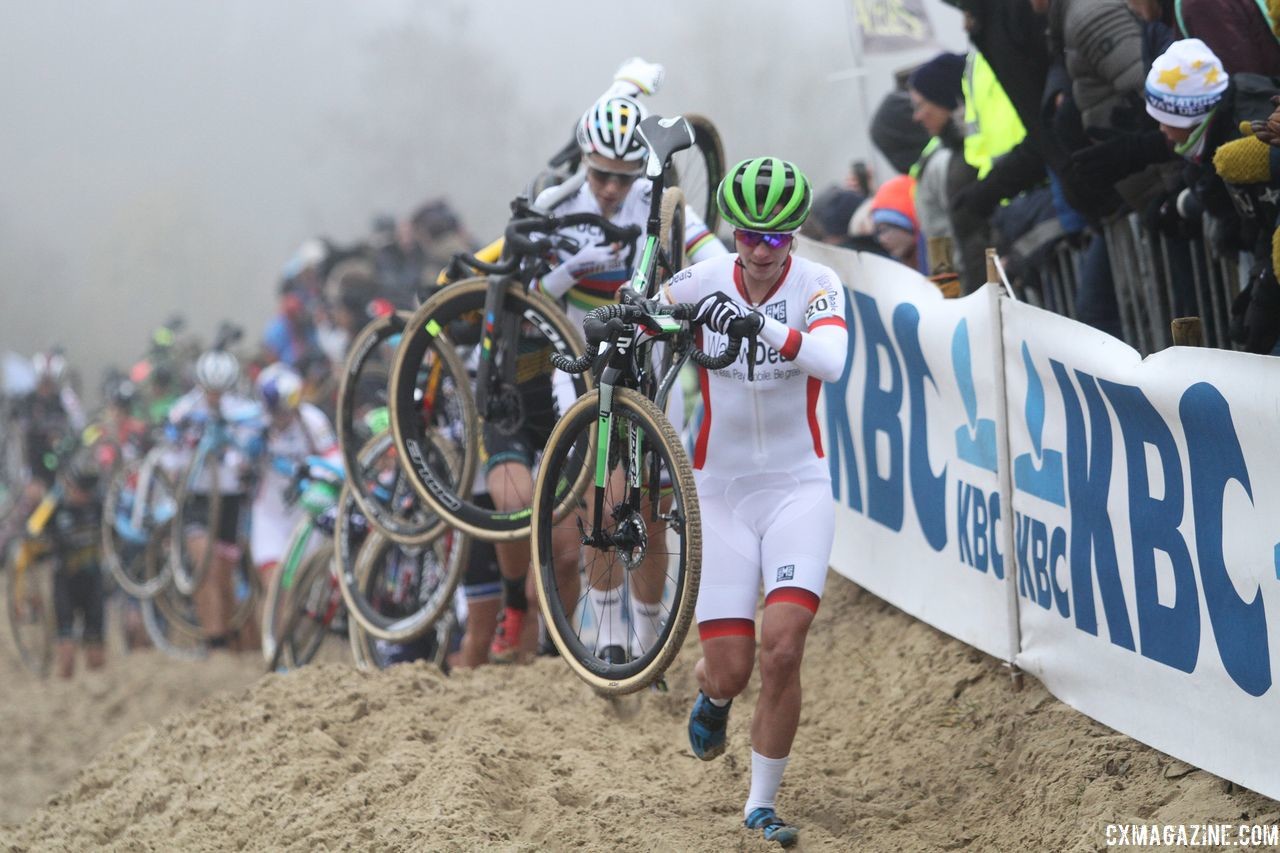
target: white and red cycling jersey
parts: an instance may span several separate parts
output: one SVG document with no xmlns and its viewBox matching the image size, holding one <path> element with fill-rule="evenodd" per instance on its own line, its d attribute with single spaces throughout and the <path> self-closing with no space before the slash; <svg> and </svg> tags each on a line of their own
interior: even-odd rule
<svg viewBox="0 0 1280 853">
<path fill-rule="evenodd" d="M 290 465 L 302 465 L 309 456 L 326 457 L 336 461 L 341 459 L 336 437 L 329 419 L 318 407 L 302 401 L 295 415 L 283 426 L 271 425 L 266 434 L 266 458 L 252 506 L 251 549 L 255 564 L 261 567 L 279 562 L 285 558 L 285 550 L 294 528 L 306 514 L 301 504 L 286 505 L 284 493 L 291 480 Z"/>
<path fill-rule="evenodd" d="M 664 290 L 664 300 L 695 303 L 718 290 L 732 298 L 748 311 L 757 310 L 766 318 L 753 354 L 745 343 L 736 362 L 718 371 L 700 370 L 704 411 L 692 458 L 694 469 L 731 477 L 750 471 L 794 471 L 802 466 L 827 471 L 815 412 L 822 381 L 838 381 L 844 366 L 848 342 L 844 311 L 844 287 L 830 268 L 791 255 L 776 285 L 758 305 L 748 300 L 735 254 L 693 265 L 674 276 Z M 724 351 L 728 338 L 704 328 L 699 342 L 702 349 L 713 355 Z M 754 381 L 748 381 L 747 357 L 754 359 Z"/>
<path fill-rule="evenodd" d="M 587 312 L 600 306 L 617 302 L 617 293 L 630 279 L 632 268 L 625 265 L 628 253 L 623 251 L 616 266 L 594 270 L 576 279 L 569 288 L 558 292 L 542 288 L 550 296 L 564 301 L 567 315 L 575 328 L 580 328 Z M 619 227 L 638 226 L 642 233 L 636 240 L 633 264 L 639 262 L 652 195 L 652 182 L 642 177 L 635 181 L 616 212 L 608 220 Z M 690 263 L 728 254 L 726 248 L 709 230 L 703 220 L 689 205 L 685 206 L 685 254 Z M 562 216 L 574 213 L 602 214 L 599 203 L 587 182 L 583 181 L 577 191 L 552 209 L 555 215 Z M 583 225 L 560 232 L 576 240 L 580 247 L 603 243 L 605 239 L 599 227 Z M 542 200 L 562 189 L 554 186 L 538 198 Z M 570 259 L 574 252 L 561 250 L 561 262 Z M 583 180 L 579 175 L 570 180 Z"/>
<path fill-rule="evenodd" d="M 758 304 L 748 298 L 735 255 L 700 263 L 675 275 L 663 292 L 664 301 L 694 303 L 718 291 L 766 317 L 754 353 L 743 352 L 734 363 L 718 371 L 699 370 L 704 410 L 692 455 L 703 523 L 702 571 L 696 613 L 701 638 L 754 635 L 754 615 L 762 584 L 767 603 L 788 602 L 816 611 L 824 586 L 834 532 L 834 504 L 815 411 L 823 381 L 837 381 L 843 371 L 848 345 L 843 286 L 831 269 L 802 258 L 789 257 L 775 286 Z M 727 337 L 703 328 L 699 343 L 704 352 L 723 353 Z M 748 380 L 747 357 L 754 360 L 754 378 Z"/>
</svg>

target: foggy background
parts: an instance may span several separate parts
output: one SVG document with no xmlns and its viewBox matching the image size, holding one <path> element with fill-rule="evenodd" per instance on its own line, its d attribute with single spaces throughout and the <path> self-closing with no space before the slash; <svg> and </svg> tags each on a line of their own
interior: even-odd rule
<svg viewBox="0 0 1280 853">
<path fill-rule="evenodd" d="M 889 176 L 888 166 L 872 158 L 866 125 L 895 71 L 931 57 L 934 49 L 866 60 L 864 77 L 855 75 L 848 0 L 607 3 L 476 0 L 281 0 L 127 0 L 8 2 L 0 4 L 0 347 L 26 354 L 62 343 L 93 399 L 105 366 L 126 366 L 143 354 L 151 330 L 178 311 L 205 340 L 224 317 L 244 325 L 247 343 L 256 343 L 272 314 L 281 267 L 304 239 L 319 234 L 344 244 L 366 237 L 374 214 L 404 215 L 429 196 L 447 195 L 477 238 L 487 239 L 502 229 L 509 199 L 570 136 L 574 120 L 610 84 L 615 66 L 633 54 L 666 65 L 664 90 L 645 102 L 658 113 L 701 112 L 717 122 L 729 162 L 769 152 L 797 161 L 819 188 L 844 176 L 853 157 L 871 160 L 878 180 Z M 925 2 L 941 48 L 964 51 L 967 41 L 957 12 L 935 0 Z"/>
</svg>

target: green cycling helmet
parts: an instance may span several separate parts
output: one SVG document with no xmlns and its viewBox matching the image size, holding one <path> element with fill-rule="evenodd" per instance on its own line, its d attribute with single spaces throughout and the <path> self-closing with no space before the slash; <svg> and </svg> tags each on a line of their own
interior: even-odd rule
<svg viewBox="0 0 1280 853">
<path fill-rule="evenodd" d="M 720 184 L 716 195 L 717 205 L 725 220 L 737 228 L 768 232 L 789 232 L 797 230 L 807 218 L 811 207 L 812 195 L 811 185 L 805 175 L 791 162 L 773 156 L 743 160 L 729 170 Z"/>
</svg>

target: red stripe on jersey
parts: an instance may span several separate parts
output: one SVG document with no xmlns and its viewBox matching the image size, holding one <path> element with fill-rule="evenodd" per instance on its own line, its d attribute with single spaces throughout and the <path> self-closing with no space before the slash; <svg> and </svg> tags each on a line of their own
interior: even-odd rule
<svg viewBox="0 0 1280 853">
<path fill-rule="evenodd" d="M 785 281 L 790 270 L 792 262 L 791 256 L 789 255 L 775 283 L 765 296 L 757 303 L 753 303 L 747 293 L 743 279 L 743 263 L 739 257 L 735 262 L 733 270 L 734 282 L 740 295 L 747 304 L 754 307 L 764 304 L 775 295 Z"/>
<path fill-rule="evenodd" d="M 826 317 L 818 320 L 808 326 L 808 331 L 824 326 L 832 325 L 847 329 L 847 324 L 843 318 L 835 317 Z"/>
<path fill-rule="evenodd" d="M 789 329 L 787 338 L 779 352 L 780 356 L 785 360 L 794 361 L 800 349 L 802 341 L 801 333 L 795 329 Z"/>
<path fill-rule="evenodd" d="M 709 380 L 708 371 L 702 367 L 698 367 L 698 371 L 703 405 L 703 416 L 695 446 L 693 464 L 694 470 L 701 470 L 704 466 L 709 437 L 710 424 L 712 413 L 709 395 Z M 700 327 L 696 335 L 696 345 L 700 350 L 703 345 L 703 335 Z"/>
<path fill-rule="evenodd" d="M 819 596 L 808 590 L 796 587 L 779 587 L 769 593 L 765 601 L 765 606 L 780 603 L 792 603 L 803 607 L 816 615 L 820 601 Z M 701 623 L 699 627 L 701 632 Z"/>
<path fill-rule="evenodd" d="M 819 427 L 816 414 L 817 403 L 822 384 L 817 377 L 809 377 L 807 385 L 807 407 L 808 419 L 815 453 L 818 458 L 823 458 L 824 454 Z"/>
<path fill-rule="evenodd" d="M 703 621 L 698 624 L 699 639 L 703 641 L 720 637 L 741 636 L 755 638 L 755 626 L 753 620 L 741 618 L 726 618 Z"/>
</svg>

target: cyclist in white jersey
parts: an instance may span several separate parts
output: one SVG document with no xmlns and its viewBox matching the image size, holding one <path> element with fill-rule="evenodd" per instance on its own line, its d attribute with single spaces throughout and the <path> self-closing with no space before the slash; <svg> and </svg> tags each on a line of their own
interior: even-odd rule
<svg viewBox="0 0 1280 853">
<path fill-rule="evenodd" d="M 206 466 L 192 485 L 192 516 L 197 519 L 209 512 L 211 493 L 221 494 L 218 530 L 209 531 L 196 524 L 184 533 L 189 548 L 197 561 L 208 546 L 213 548 L 208 572 L 194 592 L 193 599 L 199 621 L 211 649 L 225 649 L 229 646 L 228 625 L 234 606 L 233 572 L 241 556 L 239 522 L 244 494 L 257 456 L 261 453 L 264 424 L 260 407 L 254 401 L 233 393 L 240 378 L 239 363 L 233 354 L 216 348 L 200 355 L 194 371 L 198 386 L 176 401 L 169 411 L 168 447 L 162 463 L 174 477 L 183 477 L 199 443 L 206 438 L 205 431 L 217 425 L 226 431 L 227 446 L 217 465 Z"/>
<path fill-rule="evenodd" d="M 254 562 L 265 584 L 271 571 L 284 557 L 287 544 L 294 529 L 306 512 L 301 505 L 286 505 L 285 494 L 297 466 L 304 464 L 308 456 L 326 457 L 340 465 L 340 453 L 333 428 L 327 416 L 317 407 L 302 400 L 303 380 L 292 368 L 278 362 L 263 369 L 256 382 L 257 391 L 269 417 L 265 440 L 265 461 L 253 500 L 250 547 Z"/>
<path fill-rule="evenodd" d="M 777 817 L 775 799 L 798 725 L 801 700 L 800 667 L 808 630 L 822 594 L 833 539 L 834 515 L 830 479 L 817 425 L 816 406 L 822 383 L 840 379 L 848 347 L 843 286 L 832 269 L 791 255 L 795 233 L 808 215 L 812 193 L 808 180 L 792 163 L 776 158 L 741 161 L 723 178 L 716 200 L 725 219 L 734 226 L 737 254 L 699 263 L 675 275 L 662 292 L 665 302 L 698 303 L 704 351 L 722 352 L 729 329 L 756 339 L 733 364 L 716 372 L 701 371 L 704 415 L 692 458 L 702 517 L 702 572 L 696 611 L 703 657 L 694 668 L 700 687 L 690 718 L 689 735 L 694 754 L 707 761 L 723 753 L 730 701 L 748 686 L 756 655 L 755 612 L 762 581 L 766 597 L 760 633 L 760 693 L 751 728 L 752 782 L 744 812 L 746 826 L 787 847 L 796 842 L 799 830 Z M 754 379 L 748 379 L 747 358 L 754 360 Z"/>
<path fill-rule="evenodd" d="M 575 183 L 546 190 L 535 203 L 545 207 L 549 198 L 569 196 L 552 208 L 557 215 L 584 212 L 600 214 L 619 226 L 638 225 L 642 230 L 648 218 L 652 184 L 641 179 L 647 154 L 635 130 L 648 112 L 632 97 L 610 93 L 599 99 L 579 120 L 576 135 L 584 166 L 570 181 Z M 627 283 L 643 237 L 630 246 L 606 243 L 598 227 L 582 226 L 568 234 L 577 244 L 576 251 L 560 250 L 560 264 L 535 284 L 539 290 L 562 303 L 571 322 L 579 328 L 588 310 L 617 300 L 617 291 Z M 491 498 L 499 509 L 527 506 L 532 492 L 532 469 L 536 450 L 540 450 L 555 420 L 552 414 L 542 434 L 515 441 L 495 435 L 485 437 Z M 513 658 L 527 608 L 527 595 L 522 592 L 529 564 L 528 540 L 498 543 L 496 547 L 503 576 L 506 604 L 491 651 L 496 661 Z M 695 211 L 686 205 L 685 252 L 694 261 L 728 254 Z M 621 597 L 606 590 L 589 591 L 590 603 L 601 618 L 601 625 L 623 625 Z M 599 637 L 600 646 L 615 656 L 638 653 L 653 637 L 613 637 L 607 630 Z M 657 602 L 646 604 L 632 597 L 633 606 L 648 607 L 654 612 L 628 614 L 625 625 L 657 626 Z M 577 566 L 566 563 L 562 568 L 561 589 L 568 600 L 577 584 Z M 555 391 L 563 409 L 572 402 L 572 387 L 566 375 L 557 373 Z M 567 542 L 554 548 L 557 553 L 572 553 Z M 673 398 L 672 411 L 682 411 L 682 400 Z"/>
</svg>

